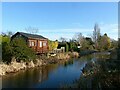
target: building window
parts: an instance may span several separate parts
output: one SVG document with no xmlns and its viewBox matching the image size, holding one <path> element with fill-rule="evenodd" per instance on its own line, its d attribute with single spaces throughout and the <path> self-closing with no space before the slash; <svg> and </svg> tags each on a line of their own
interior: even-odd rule
<svg viewBox="0 0 120 90">
<path fill-rule="evenodd" d="M 32 42 L 32 46 L 34 46 L 34 42 Z"/>
<path fill-rule="evenodd" d="M 30 41 L 29 44 L 31 46 L 32 46 Z"/>
<path fill-rule="evenodd" d="M 30 42 L 30 46 L 35 46 L 35 43 L 34 42 Z"/>
<path fill-rule="evenodd" d="M 46 46 L 46 42 L 45 43 L 44 41 L 43 46 Z"/>
<path fill-rule="evenodd" d="M 40 41 L 40 47 L 42 47 L 42 41 Z"/>
</svg>

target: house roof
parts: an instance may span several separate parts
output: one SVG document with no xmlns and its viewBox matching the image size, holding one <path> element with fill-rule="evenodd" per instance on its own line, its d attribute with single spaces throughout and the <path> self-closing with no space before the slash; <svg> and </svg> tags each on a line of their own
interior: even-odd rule
<svg viewBox="0 0 120 90">
<path fill-rule="evenodd" d="M 31 34 L 22 32 L 16 32 L 19 33 L 24 36 L 28 38 L 41 39 L 48 39 L 40 35 L 35 34 Z"/>
</svg>

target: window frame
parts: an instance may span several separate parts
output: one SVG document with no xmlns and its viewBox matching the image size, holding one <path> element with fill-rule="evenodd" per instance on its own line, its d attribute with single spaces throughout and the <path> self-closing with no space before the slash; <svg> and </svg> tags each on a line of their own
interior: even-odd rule
<svg viewBox="0 0 120 90">
<path fill-rule="evenodd" d="M 39 47 L 42 48 L 43 47 L 42 43 L 44 42 L 40 41 L 39 42 Z"/>
<path fill-rule="evenodd" d="M 30 47 L 31 47 L 35 46 L 35 42 L 33 41 L 29 41 L 29 43 Z"/>
<path fill-rule="evenodd" d="M 44 47 L 48 45 L 47 44 L 46 42 L 43 42 L 43 45 Z"/>
</svg>

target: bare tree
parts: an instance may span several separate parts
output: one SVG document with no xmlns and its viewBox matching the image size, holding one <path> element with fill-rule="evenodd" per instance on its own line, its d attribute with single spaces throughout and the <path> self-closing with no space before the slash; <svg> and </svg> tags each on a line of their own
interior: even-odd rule
<svg viewBox="0 0 120 90">
<path fill-rule="evenodd" d="M 6 33 L 5 32 L 1 32 L 2 37 L 3 36 L 6 36 Z"/>
<path fill-rule="evenodd" d="M 62 38 L 61 36 L 60 41 L 65 42 L 67 41 L 67 39 L 63 37 Z"/>
<path fill-rule="evenodd" d="M 96 23 L 94 27 L 93 36 L 93 41 L 96 42 L 97 42 L 97 40 L 100 34 L 100 29 L 97 23 Z"/>
<path fill-rule="evenodd" d="M 93 40 L 95 44 L 95 47 L 97 47 L 98 42 L 100 38 L 100 29 L 98 24 L 96 23 L 94 27 L 93 36 Z"/>
<path fill-rule="evenodd" d="M 30 33 L 37 33 L 39 29 L 38 28 L 29 26 L 30 27 L 25 28 L 26 31 Z"/>
<path fill-rule="evenodd" d="M 13 34 L 13 32 L 12 31 L 8 31 L 7 34 L 10 38 Z"/>
<path fill-rule="evenodd" d="M 80 44 L 82 41 L 84 37 L 82 34 L 83 33 L 76 33 L 73 38 L 73 40 L 75 40 Z"/>
</svg>

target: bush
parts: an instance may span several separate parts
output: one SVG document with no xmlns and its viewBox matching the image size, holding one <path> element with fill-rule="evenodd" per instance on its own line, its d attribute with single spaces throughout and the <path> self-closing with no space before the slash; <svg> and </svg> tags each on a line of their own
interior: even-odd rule
<svg viewBox="0 0 120 90">
<path fill-rule="evenodd" d="M 58 46 L 58 41 L 54 41 L 48 40 L 48 44 L 49 50 L 53 50 L 57 48 Z"/>
<path fill-rule="evenodd" d="M 3 42 L 2 45 L 2 58 L 3 62 L 10 63 L 13 55 L 13 52 L 11 47 L 9 43 L 5 42 Z"/>
<path fill-rule="evenodd" d="M 69 50 L 69 47 L 67 43 L 66 44 L 66 52 L 70 51 Z"/>
<path fill-rule="evenodd" d="M 12 57 L 15 57 L 17 61 L 21 61 L 22 60 L 27 62 L 28 61 L 35 60 L 36 58 L 35 52 L 30 48 L 29 48 L 24 40 L 25 39 L 20 38 L 16 38 L 14 39 L 10 42 L 2 42 L 2 58 L 3 62 L 10 63 L 12 59 Z"/>
<path fill-rule="evenodd" d="M 26 61 L 30 61 L 36 59 L 36 57 L 35 53 L 32 49 L 28 47 L 24 39 L 22 38 L 16 38 L 11 41 L 11 45 L 13 49 L 13 53 L 17 61 L 22 61 L 20 60 Z"/>
<path fill-rule="evenodd" d="M 77 49 L 78 44 L 74 42 L 70 42 L 70 46 L 69 51 L 79 51 L 78 47 Z"/>
<path fill-rule="evenodd" d="M 5 43 L 10 43 L 10 37 L 6 35 L 7 36 L 0 35 L 0 40 L 2 40 L 2 43 L 7 42 Z"/>
</svg>

